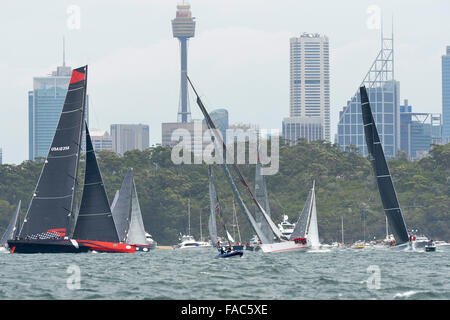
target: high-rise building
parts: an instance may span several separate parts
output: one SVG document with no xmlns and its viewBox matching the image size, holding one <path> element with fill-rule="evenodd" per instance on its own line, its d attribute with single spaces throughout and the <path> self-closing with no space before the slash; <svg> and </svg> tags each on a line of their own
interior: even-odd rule
<svg viewBox="0 0 450 320">
<path fill-rule="evenodd" d="M 309 142 L 323 139 L 323 124 L 322 119 L 313 117 L 288 117 L 283 119 L 282 128 L 282 135 L 284 139 L 289 140 L 290 145 L 296 144 L 299 139 L 302 138 L 306 139 Z"/>
<path fill-rule="evenodd" d="M 399 82 L 394 80 L 394 58 L 393 37 L 387 38 L 382 36 L 381 49 L 361 84 L 366 86 L 374 118 L 386 158 L 395 157 L 400 146 L 400 86 Z M 350 145 L 356 145 L 362 155 L 367 155 L 367 148 L 365 140 L 361 112 L 360 91 L 358 87 L 354 96 L 348 101 L 346 106 L 340 111 L 337 136 L 337 142 L 343 150 Z"/>
<path fill-rule="evenodd" d="M 29 159 L 34 161 L 36 157 L 47 157 L 60 116 L 65 99 L 72 72 L 72 68 L 66 65 L 63 59 L 63 65 L 57 67 L 57 70 L 52 72 L 51 75 L 33 78 L 33 91 L 28 91 L 28 111 L 29 133 Z M 89 123 L 89 100 L 87 95 L 85 120 Z"/>
<path fill-rule="evenodd" d="M 94 150 L 97 152 L 100 151 L 113 151 L 113 144 L 111 135 L 106 131 L 102 131 L 93 129 L 91 131 L 90 129 L 90 134 Z"/>
<path fill-rule="evenodd" d="M 173 122 L 175 123 L 162 123 L 162 146 L 170 146 L 172 147 L 180 143 L 184 137 L 189 136 L 188 139 L 190 139 L 190 143 L 188 143 L 188 149 L 195 154 L 201 155 L 205 146 L 211 143 L 211 139 L 210 136 L 205 138 L 205 133 L 208 129 L 207 125 L 204 121 L 197 119 L 193 119 L 192 121 L 185 123 Z"/>
<path fill-rule="evenodd" d="M 149 148 L 149 126 L 142 124 L 111 124 L 110 129 L 112 140 L 112 146 L 113 152 L 123 155 L 126 151 L 131 150 L 137 149 L 142 151 Z"/>
<path fill-rule="evenodd" d="M 405 99 L 404 104 L 400 106 L 400 149 L 405 152 L 410 160 L 417 160 L 428 154 L 432 144 L 440 143 L 441 139 L 441 114 L 422 113 L 412 112 L 412 106 L 408 104 L 408 100 Z"/>
<path fill-rule="evenodd" d="M 3 156 L 2 152 L 2 148 L 0 148 L 0 166 L 2 163 L 2 156 Z"/>
<path fill-rule="evenodd" d="M 446 55 L 442 55 L 442 109 L 443 131 L 443 139 L 445 143 L 450 142 L 450 46 L 447 46 L 446 51 Z"/>
<path fill-rule="evenodd" d="M 210 112 L 210 116 L 215 125 L 218 130 L 222 135 L 223 140 L 226 144 L 226 132 L 229 126 L 229 121 L 228 112 L 227 110 L 222 108 L 223 109 L 216 109 Z"/>
<path fill-rule="evenodd" d="M 191 115 L 188 102 L 187 63 L 187 45 L 188 39 L 194 37 L 195 31 L 195 22 L 190 10 L 190 4 L 181 4 L 177 5 L 176 18 L 172 20 L 173 37 L 178 38 L 180 43 L 181 69 L 180 92 L 180 99 L 178 115 L 178 122 L 185 123 L 191 121 Z"/>
<path fill-rule="evenodd" d="M 292 37 L 290 40 L 290 117 L 296 117 L 290 121 L 285 118 L 286 123 L 290 123 L 294 121 L 299 124 L 316 123 L 316 120 L 300 119 L 303 118 L 319 118 L 321 121 L 321 138 L 330 141 L 330 93 L 329 50 L 329 42 L 327 37 L 316 34 L 303 33 L 300 37 Z"/>
</svg>

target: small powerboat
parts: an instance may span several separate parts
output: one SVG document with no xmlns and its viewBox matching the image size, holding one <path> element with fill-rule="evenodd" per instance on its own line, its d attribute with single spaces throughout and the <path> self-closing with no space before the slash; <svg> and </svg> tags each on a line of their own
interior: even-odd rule
<svg viewBox="0 0 450 320">
<path fill-rule="evenodd" d="M 428 252 L 432 252 L 436 251 L 436 245 L 431 241 L 426 245 L 425 246 L 425 251 Z"/>
<path fill-rule="evenodd" d="M 243 253 L 242 251 L 233 251 L 229 252 L 220 253 L 214 258 L 227 258 L 231 257 L 236 256 L 242 257 Z"/>
<path fill-rule="evenodd" d="M 222 247 L 218 249 L 219 253 L 215 258 L 227 258 L 231 257 L 236 256 L 242 257 L 243 253 L 243 251 L 239 250 L 228 250 L 227 247 Z"/>
</svg>

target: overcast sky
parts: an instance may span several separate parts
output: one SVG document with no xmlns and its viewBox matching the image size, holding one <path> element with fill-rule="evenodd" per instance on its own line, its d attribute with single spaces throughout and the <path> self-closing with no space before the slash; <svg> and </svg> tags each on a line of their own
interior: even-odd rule
<svg viewBox="0 0 450 320">
<path fill-rule="evenodd" d="M 394 16 L 395 62 L 395 74 L 400 83 L 400 100 L 407 98 L 415 111 L 442 112 L 441 83 L 441 58 L 450 42 L 450 0 L 418 1 L 406 0 L 372 1 L 350 0 L 345 1 L 255 0 L 189 0 L 193 15 L 196 19 L 196 36 L 189 41 L 188 72 L 209 110 L 221 107 L 228 109 L 231 122 L 259 123 L 262 128 L 281 130 L 281 119 L 289 115 L 289 38 L 307 32 L 324 34 L 330 38 L 331 130 L 333 141 L 338 119 L 338 113 L 357 89 L 380 48 L 380 30 L 376 28 L 376 8 L 381 9 L 385 34 L 390 35 Z M 114 0 L 64 1 L 58 0 L 20 1 L 3 1 L 0 13 L 0 72 L 0 146 L 3 150 L 3 163 L 19 163 L 28 158 L 28 116 L 27 93 L 32 88 L 34 76 L 44 76 L 62 64 L 62 37 L 66 38 L 66 64 L 74 67 L 89 64 L 88 92 L 90 96 L 90 128 L 109 130 L 111 123 L 142 123 L 150 125 L 150 144 L 161 143 L 161 122 L 176 122 L 179 100 L 179 41 L 172 36 L 171 21 L 175 16 L 177 0 Z M 202 118 L 191 93 L 190 105 L 193 118 Z M 72 4 L 80 8 L 80 24 L 77 28 Z"/>
</svg>

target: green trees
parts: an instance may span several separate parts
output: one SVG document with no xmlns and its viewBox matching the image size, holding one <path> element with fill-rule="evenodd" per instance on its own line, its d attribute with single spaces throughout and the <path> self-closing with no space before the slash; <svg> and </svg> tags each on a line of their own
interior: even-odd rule
<svg viewBox="0 0 450 320">
<path fill-rule="evenodd" d="M 320 241 L 341 241 L 341 216 L 344 220 L 345 242 L 352 242 L 363 238 L 363 214 L 366 219 L 366 240 L 385 237 L 385 218 L 369 161 L 351 149 L 342 151 L 337 145 L 322 141 L 308 142 L 301 140 L 296 146 L 290 146 L 281 141 L 279 173 L 266 178 L 272 217 L 275 223 L 280 222 L 283 214 L 287 214 L 292 222 L 296 221 L 302 209 L 313 180 L 316 180 L 316 195 Z M 173 165 L 170 148 L 158 146 L 143 151 L 133 150 L 122 156 L 109 152 L 98 152 L 99 164 L 110 201 L 119 188 L 128 168 L 133 167 L 138 195 L 146 228 L 161 245 L 177 244 L 179 232 L 187 232 L 187 199 L 191 198 L 191 231 L 198 239 L 200 232 L 200 213 L 202 217 L 203 235 L 208 235 L 207 222 L 209 214 L 208 178 L 206 165 Z M 450 144 L 434 146 L 427 157 L 415 162 L 408 161 L 403 155 L 388 162 L 408 229 L 418 229 L 434 239 L 450 240 Z M 22 217 L 26 211 L 43 164 L 38 162 L 25 161 L 19 165 L 0 165 L 0 233 L 5 229 L 18 201 L 22 199 Z M 227 223 L 232 224 L 232 193 L 219 165 L 215 165 L 214 169 L 221 206 Z M 236 205 L 242 238 L 248 240 L 253 233 L 245 217 Z M 240 165 L 243 174 L 252 186 L 254 181 L 254 165 Z M 252 203 L 242 189 L 242 194 L 250 210 L 254 210 Z M 81 162 L 79 193 L 82 188 L 83 166 Z"/>
</svg>

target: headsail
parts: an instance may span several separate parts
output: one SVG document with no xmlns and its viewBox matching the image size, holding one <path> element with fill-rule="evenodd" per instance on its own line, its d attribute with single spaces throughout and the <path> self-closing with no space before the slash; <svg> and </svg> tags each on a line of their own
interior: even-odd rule
<svg viewBox="0 0 450 320">
<path fill-rule="evenodd" d="M 369 155 L 369 158 L 372 164 L 385 214 L 386 214 L 390 227 L 398 244 L 404 243 L 409 241 L 409 237 L 393 184 L 392 179 L 387 164 L 372 113 L 365 85 L 360 88 L 362 115 L 363 120 L 365 137 Z"/>
<path fill-rule="evenodd" d="M 144 245 L 147 244 L 144 225 L 136 188 L 134 179 L 132 176 L 132 199 L 131 203 L 132 207 L 130 220 L 130 224 L 129 228 L 126 242 L 132 244 L 140 244 Z"/>
<path fill-rule="evenodd" d="M 262 243 L 271 243 L 272 241 L 266 237 L 258 226 L 254 218 L 250 213 L 242 199 L 234 183 L 225 160 L 225 156 L 227 153 L 227 149 L 225 144 L 220 136 L 214 123 L 206 110 L 189 77 L 187 78 L 197 97 L 197 102 L 205 118 L 208 128 L 212 130 L 214 137 L 214 142 L 222 145 L 224 153 L 224 158 L 221 165 L 224 171 L 228 181 L 240 206 Z M 256 206 L 257 206 L 277 239 L 281 241 L 287 240 L 264 210 L 256 199 L 247 183 L 236 164 L 234 163 L 231 165 L 238 176 L 241 182 L 251 197 Z"/>
<path fill-rule="evenodd" d="M 312 194 L 312 205 L 310 217 L 307 232 L 307 238 L 309 241 L 312 247 L 318 247 L 320 246 L 318 229 L 317 214 L 315 196 L 314 184 L 313 183 Z"/>
<path fill-rule="evenodd" d="M 96 158 L 88 128 L 86 123 L 86 165 L 84 186 L 80 208 L 73 236 L 74 239 L 112 242 L 117 243 L 119 240 L 116 228 L 113 219 L 105 189 Z"/>
<path fill-rule="evenodd" d="M 18 232 L 18 217 L 20 213 L 21 202 L 19 199 L 19 203 L 13 216 L 11 219 L 9 224 L 0 240 L 0 247 L 2 246 L 6 246 L 8 240 L 14 239 Z"/>
<path fill-rule="evenodd" d="M 122 183 L 120 191 L 118 191 L 118 197 L 114 205 L 111 206 L 112 210 L 112 214 L 117 231 L 120 242 L 124 242 L 126 239 L 130 222 L 132 203 L 132 188 L 133 170 L 129 169 Z"/>
<path fill-rule="evenodd" d="M 76 188 L 76 180 L 81 147 L 82 133 L 85 110 L 87 79 L 87 65 L 73 70 L 67 93 L 60 117 L 49 152 L 44 164 L 20 232 L 20 238 L 28 237 L 32 239 L 53 238 L 63 237 L 67 234 L 71 216 L 73 212 L 73 201 Z"/>
<path fill-rule="evenodd" d="M 111 211 L 112 213 L 117 202 L 119 195 L 119 190 L 117 190 L 115 194 L 114 198 L 111 204 Z"/>
</svg>

